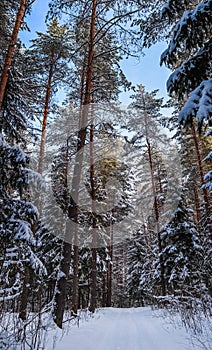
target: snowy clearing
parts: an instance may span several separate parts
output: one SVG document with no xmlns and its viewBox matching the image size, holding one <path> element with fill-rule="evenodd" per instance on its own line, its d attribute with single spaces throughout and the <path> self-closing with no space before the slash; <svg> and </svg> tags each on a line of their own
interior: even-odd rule
<svg viewBox="0 0 212 350">
<path fill-rule="evenodd" d="M 88 322 L 81 322 L 79 327 L 73 327 L 65 334 L 58 330 L 49 334 L 47 342 L 46 349 L 52 350 L 55 339 L 57 339 L 56 343 L 55 350 L 70 350 L 70 348 L 77 350 L 91 350 L 95 349 L 102 350 L 192 350 L 197 349 L 192 343 L 189 336 L 183 328 L 179 327 L 176 328 L 170 323 L 168 318 L 163 318 L 158 311 L 154 311 L 149 308 L 131 308 L 127 309 L 109 308 L 103 308 L 92 319 L 88 319 Z"/>
</svg>

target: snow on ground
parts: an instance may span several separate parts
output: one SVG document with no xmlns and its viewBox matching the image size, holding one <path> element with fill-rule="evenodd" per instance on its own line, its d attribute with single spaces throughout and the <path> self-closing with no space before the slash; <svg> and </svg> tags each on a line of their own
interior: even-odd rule
<svg viewBox="0 0 212 350">
<path fill-rule="evenodd" d="M 73 325 L 61 338 L 62 332 L 58 330 L 49 333 L 45 350 L 68 350 L 72 349 L 77 350 L 192 350 L 196 349 L 191 343 L 185 329 L 179 327 L 175 328 L 169 321 L 169 319 L 163 317 L 156 311 L 146 308 L 130 308 L 126 309 L 110 308 L 104 308 L 97 312 L 93 318 L 89 318 L 86 322 L 80 322 L 79 328 Z M 56 338 L 57 340 L 55 347 L 52 346 Z"/>
</svg>

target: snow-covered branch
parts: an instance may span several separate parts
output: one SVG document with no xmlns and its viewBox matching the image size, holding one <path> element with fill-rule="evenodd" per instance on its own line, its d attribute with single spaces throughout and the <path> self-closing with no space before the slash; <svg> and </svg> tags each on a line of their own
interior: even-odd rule
<svg viewBox="0 0 212 350">
<path fill-rule="evenodd" d="M 212 114 L 212 79 L 208 79 L 210 80 L 204 80 L 190 95 L 190 97 L 182 109 L 179 114 L 179 122 L 181 123 L 185 122 L 186 123 L 191 121 L 193 117 L 197 117 L 199 126 L 200 125 L 202 125 L 204 119 L 208 120 Z"/>
<path fill-rule="evenodd" d="M 185 52 L 190 53 L 194 51 L 194 48 L 198 49 L 202 47 L 202 45 L 212 33 L 212 0 L 199 4 L 194 10 L 185 11 L 182 17 L 175 27 L 172 39 L 169 44 L 168 48 L 165 50 L 161 56 L 161 64 L 165 63 L 167 66 L 171 67 L 176 64 L 180 56 L 184 56 Z"/>
<path fill-rule="evenodd" d="M 167 89 L 170 96 L 176 94 L 181 100 L 188 94 L 196 88 L 202 81 L 207 79 L 210 74 L 211 70 L 212 50 L 212 39 L 210 39 L 198 52 L 196 55 L 192 57 L 187 60 L 177 69 L 172 73 L 167 82 Z"/>
</svg>

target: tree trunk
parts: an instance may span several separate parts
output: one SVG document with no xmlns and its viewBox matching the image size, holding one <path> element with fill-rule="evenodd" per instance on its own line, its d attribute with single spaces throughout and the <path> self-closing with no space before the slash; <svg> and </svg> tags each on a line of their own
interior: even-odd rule
<svg viewBox="0 0 212 350">
<path fill-rule="evenodd" d="M 88 66 L 86 74 L 86 79 L 84 99 L 82 115 L 81 127 L 78 133 L 78 138 L 77 153 L 75 163 L 73 178 L 72 191 L 73 189 L 76 195 L 79 191 L 79 185 L 81 176 L 81 172 L 83 159 L 83 148 L 85 144 L 86 138 L 86 130 L 88 118 L 88 108 L 87 108 L 90 103 L 91 89 L 92 84 L 93 68 L 94 44 L 95 26 L 96 18 L 96 14 L 97 0 L 92 0 L 92 11 L 90 27 L 90 38 L 89 43 L 88 62 Z M 64 307 L 66 299 L 67 292 L 66 287 L 70 266 L 71 257 L 71 253 L 70 244 L 65 241 L 63 245 L 63 250 L 62 254 L 63 258 L 60 269 L 65 276 L 61 277 L 61 281 L 58 281 L 59 291 L 55 300 L 55 307 L 54 311 L 55 319 L 55 323 L 62 329 L 62 324 L 64 312 L 65 308 Z M 68 213 L 69 219 L 77 223 L 78 213 L 77 203 L 73 203 L 69 208 Z"/>
<path fill-rule="evenodd" d="M 38 164 L 38 173 L 42 175 L 43 175 L 43 167 L 45 152 L 46 135 L 47 121 L 49 113 L 49 107 L 51 95 L 51 88 L 53 75 L 54 67 L 54 53 L 53 51 L 51 58 L 51 62 L 49 70 L 47 86 L 46 89 L 45 102 L 43 114 L 42 128 L 41 135 L 40 148 Z M 40 215 L 42 214 L 42 200 L 40 195 L 38 193 L 38 195 L 35 201 L 35 205 L 37 208 Z"/>
<path fill-rule="evenodd" d="M 151 181 L 153 196 L 154 203 L 153 204 L 154 211 L 156 224 L 156 228 L 158 247 L 158 251 L 160 255 L 159 261 L 160 265 L 160 271 L 161 293 L 162 295 L 166 295 L 166 291 L 165 276 L 164 278 L 165 272 L 163 258 L 161 254 L 162 250 L 162 245 L 160 232 L 159 221 L 159 206 L 157 198 L 157 193 L 154 175 L 154 169 L 152 155 L 152 150 L 149 138 L 148 120 L 148 116 L 145 112 L 144 116 L 145 124 L 146 142 L 148 155 L 150 171 Z M 145 104 L 146 105 L 144 97 L 143 92 L 141 91 L 144 109 L 145 107 L 146 109 Z"/>
<path fill-rule="evenodd" d="M 72 309 L 74 313 L 77 313 L 78 308 L 78 304 L 80 304 L 78 301 L 79 297 L 78 282 L 79 266 L 78 268 L 79 261 L 79 257 L 78 236 L 78 232 L 77 227 L 74 234 L 74 251 L 73 272 L 73 287 L 72 294 L 73 292 L 72 299 Z M 86 68 L 85 61 L 86 57 L 86 53 L 85 51 L 81 75 L 81 79 L 80 98 L 80 108 L 81 110 L 79 124 L 79 129 L 83 128 L 82 127 L 81 123 L 82 119 L 82 108 L 84 96 L 85 75 L 85 66 Z M 77 176 L 79 175 L 78 173 Z"/>
<path fill-rule="evenodd" d="M 28 285 L 30 281 L 30 271 L 28 267 L 25 267 L 24 274 L 25 272 L 23 283 L 21 296 L 20 301 L 20 306 L 19 317 L 24 321 L 26 320 L 27 314 L 27 307 L 28 299 L 29 287 Z"/>
<path fill-rule="evenodd" d="M 107 276 L 106 283 L 107 288 L 106 301 L 106 305 L 107 307 L 111 307 L 112 297 L 112 261 L 108 261 L 110 262 L 107 262 L 107 273 L 106 278 Z"/>
<path fill-rule="evenodd" d="M 159 260 L 160 266 L 160 271 L 161 277 L 160 275 L 161 285 L 161 291 L 162 295 L 166 295 L 166 290 L 164 274 L 165 272 L 163 258 L 161 254 L 162 250 L 162 245 L 160 232 L 159 221 L 159 208 L 158 204 L 156 186 L 154 176 L 154 169 L 152 155 L 152 151 L 150 142 L 149 138 L 148 121 L 148 117 L 145 113 L 145 124 L 146 142 L 148 154 L 149 163 L 151 179 L 151 182 L 153 194 L 153 198 L 154 202 L 153 204 L 155 216 L 156 224 L 157 239 L 158 245 L 158 249 L 160 256 Z M 145 108 L 145 100 L 142 92 L 141 91 L 144 108 Z"/>
<path fill-rule="evenodd" d="M 205 183 L 204 178 L 204 173 L 202 159 L 199 144 L 195 128 L 195 127 L 192 123 L 192 136 L 194 141 L 197 158 L 198 163 L 201 185 L 202 187 Z M 204 202 L 207 218 L 207 220 L 210 221 L 210 202 L 208 197 L 208 193 L 207 189 L 204 188 L 202 189 L 203 193 Z M 211 222 L 208 222 L 208 227 L 210 223 Z"/>
<path fill-rule="evenodd" d="M 97 4 L 97 0 L 93 0 L 92 5 L 92 12 L 91 19 L 90 32 L 89 49 L 88 62 L 88 66 L 86 80 L 86 84 L 84 101 L 84 105 L 88 105 L 90 104 L 91 96 L 92 78 L 93 76 L 93 67 L 94 47 L 95 28 L 96 18 L 96 14 Z"/>
<path fill-rule="evenodd" d="M 55 322 L 59 328 L 62 328 L 63 317 L 65 309 L 66 298 L 67 294 L 67 280 L 69 275 L 71 256 L 72 249 L 72 245 L 68 242 L 64 241 L 63 243 L 62 250 L 60 265 L 60 269 L 58 277 L 56 283 L 55 287 L 56 291 L 55 295 L 53 316 Z M 67 188 L 68 184 L 68 173 L 69 151 L 69 144 L 67 139 L 66 158 L 66 165 L 64 168 L 65 187 Z M 65 231 L 65 235 L 68 234 L 67 229 L 67 224 L 64 229 Z M 66 212 L 67 208 L 64 208 L 64 212 Z M 70 229 L 70 225 L 68 225 L 68 229 Z"/>
<path fill-rule="evenodd" d="M 106 301 L 106 305 L 107 307 L 111 307 L 112 299 L 112 275 L 113 251 L 113 226 L 112 226 L 108 229 L 110 229 L 110 243 L 108 246 L 108 254 L 110 258 L 110 261 L 107 262 L 107 269 L 106 282 L 107 290 Z"/>
<path fill-rule="evenodd" d="M 42 129 L 41 138 L 40 149 L 39 160 L 38 169 L 38 173 L 42 175 L 43 171 L 43 165 L 45 150 L 46 134 L 47 120 L 49 112 L 49 107 L 51 95 L 51 87 L 53 75 L 54 65 L 54 53 L 53 51 L 51 58 L 51 62 L 49 70 L 47 86 L 46 90 L 45 103 L 43 115 Z"/>
<path fill-rule="evenodd" d="M 194 194 L 195 206 L 196 214 L 196 218 L 198 230 L 199 234 L 201 230 L 200 226 L 201 226 L 200 222 L 201 224 L 201 213 L 200 206 L 199 195 L 197 189 L 196 181 L 195 181 L 193 190 Z"/>
<path fill-rule="evenodd" d="M 91 281 L 91 296 L 89 309 L 91 312 L 95 312 L 96 306 L 96 296 L 97 274 L 97 243 L 96 230 L 97 224 L 96 219 L 97 218 L 93 217 L 93 229 L 92 246 L 91 250 L 92 254 L 92 260 Z M 93 144 L 94 146 L 94 126 L 93 121 L 92 121 L 90 133 L 90 181 L 91 187 L 92 209 L 92 213 L 95 214 L 95 209 L 96 191 L 95 180 L 94 182 L 95 174 L 94 153 Z"/>
<path fill-rule="evenodd" d="M 75 240 L 73 250 L 74 248 L 74 252 L 73 271 L 73 286 L 72 305 L 72 309 L 75 314 L 77 314 L 78 306 L 79 302 L 78 301 L 79 294 L 78 289 L 78 277 L 79 269 L 78 265 L 79 255 L 79 249 L 78 245 L 76 241 L 78 232 L 75 232 Z"/>
<path fill-rule="evenodd" d="M 60 272 L 58 280 L 56 284 L 55 304 L 54 315 L 54 320 L 58 327 L 62 329 L 63 317 L 65 309 L 66 300 L 67 292 L 67 281 L 69 274 L 71 255 L 72 247 L 70 243 L 64 242 L 63 247 L 63 252 L 62 259 L 60 265 Z"/>
<path fill-rule="evenodd" d="M 96 294 L 97 278 L 97 249 L 96 247 L 92 247 L 91 252 L 92 250 L 92 263 L 91 280 L 91 287 L 90 300 L 89 311 L 93 313 L 95 312 L 96 306 L 96 298 L 97 292 Z"/>
<path fill-rule="evenodd" d="M 153 164 L 151 146 L 148 137 L 146 137 L 146 141 L 147 145 L 149 162 L 151 177 L 152 188 L 153 192 L 154 204 L 153 203 L 155 216 L 156 224 L 157 238 L 158 244 L 158 248 L 160 256 L 159 260 L 160 264 L 161 282 L 161 289 L 162 295 L 165 295 L 166 293 L 165 281 L 164 276 L 164 264 L 163 259 L 161 255 L 162 250 L 162 246 L 160 233 L 159 220 L 159 210 L 158 206 L 156 189 L 154 175 L 154 169 Z"/>
<path fill-rule="evenodd" d="M 27 4 L 27 0 L 21 0 L 19 9 L 17 13 L 16 19 L 11 38 L 10 42 L 4 62 L 1 78 L 0 85 L 0 111 L 2 110 L 3 102 L 6 89 L 7 82 L 8 80 L 8 76 L 9 70 L 11 66 L 15 50 L 15 46 L 17 41 L 18 35 L 21 25 L 23 19 L 25 14 Z"/>
</svg>

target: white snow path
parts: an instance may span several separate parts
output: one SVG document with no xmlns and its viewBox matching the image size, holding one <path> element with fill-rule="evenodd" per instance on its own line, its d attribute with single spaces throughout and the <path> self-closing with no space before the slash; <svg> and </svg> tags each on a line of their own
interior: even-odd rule
<svg viewBox="0 0 212 350">
<path fill-rule="evenodd" d="M 79 328 L 75 327 L 71 327 L 68 334 L 64 334 L 63 338 L 59 341 L 59 332 L 57 335 L 58 339 L 56 345 L 55 350 L 135 350 L 193 350 L 194 348 L 189 344 L 188 337 L 184 329 L 174 328 L 173 325 L 168 322 L 168 320 L 161 317 L 155 317 L 155 312 L 148 308 L 132 308 L 128 309 L 106 308 L 99 312 L 99 316 L 88 320 L 90 321 L 81 323 Z M 52 341 L 49 341 L 46 349 L 52 350 Z"/>
</svg>

